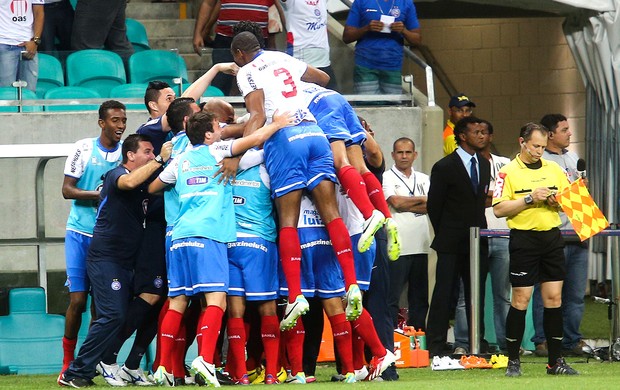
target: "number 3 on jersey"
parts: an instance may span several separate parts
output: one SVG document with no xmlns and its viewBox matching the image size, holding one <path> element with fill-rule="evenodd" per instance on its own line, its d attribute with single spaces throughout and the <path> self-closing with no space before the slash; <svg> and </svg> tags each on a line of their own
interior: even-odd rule
<svg viewBox="0 0 620 390">
<path fill-rule="evenodd" d="M 285 88 L 281 92 L 285 98 L 289 98 L 293 97 L 297 95 L 297 88 L 290 73 L 287 69 L 283 68 L 279 68 L 274 70 L 274 76 L 278 77 L 283 79 L 283 83 L 285 84 Z M 282 74 L 285 77 L 281 77 Z"/>
</svg>

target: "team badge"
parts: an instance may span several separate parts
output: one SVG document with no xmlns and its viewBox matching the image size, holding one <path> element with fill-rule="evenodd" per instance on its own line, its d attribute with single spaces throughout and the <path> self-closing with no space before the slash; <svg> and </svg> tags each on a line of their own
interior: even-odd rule
<svg viewBox="0 0 620 390">
<path fill-rule="evenodd" d="M 163 286 L 163 282 L 162 278 L 158 276 L 154 280 L 154 286 L 159 289 L 160 288 Z"/>
<path fill-rule="evenodd" d="M 390 11 L 390 15 L 395 16 L 393 17 L 398 18 L 401 14 L 401 12 L 398 6 L 394 6 Z"/>
<path fill-rule="evenodd" d="M 112 290 L 117 291 L 121 289 L 121 283 L 117 280 L 119 279 L 113 279 L 111 286 Z"/>
<path fill-rule="evenodd" d="M 319 9 L 317 7 L 314 11 L 315 16 L 320 17 L 321 15 L 321 13 Z"/>
</svg>

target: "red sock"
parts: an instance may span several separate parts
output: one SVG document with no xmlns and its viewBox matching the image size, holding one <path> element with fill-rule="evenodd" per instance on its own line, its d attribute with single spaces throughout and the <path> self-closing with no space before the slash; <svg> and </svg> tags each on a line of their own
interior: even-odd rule
<svg viewBox="0 0 620 390">
<path fill-rule="evenodd" d="M 347 290 L 351 284 L 357 284 L 354 262 L 354 259 L 350 237 L 347 229 L 341 218 L 338 218 L 325 225 L 328 232 L 332 245 L 334 251 L 336 255 L 344 276 L 345 283 Z"/>
<path fill-rule="evenodd" d="M 352 352 L 352 335 L 350 323 L 346 320 L 345 313 L 341 313 L 330 317 L 329 318 L 333 333 L 333 339 L 338 349 L 341 363 L 341 370 L 343 374 L 354 372 Z"/>
<path fill-rule="evenodd" d="M 364 354 L 364 348 L 365 344 L 361 337 L 355 333 L 353 329 L 352 342 L 352 346 L 353 366 L 355 370 L 362 369 L 365 363 Z"/>
<path fill-rule="evenodd" d="M 338 170 L 337 175 L 339 181 L 349 197 L 362 214 L 365 219 L 371 218 L 370 217 L 375 208 L 369 197 L 369 192 L 364 180 L 358 171 L 350 165 L 347 165 Z"/>
<path fill-rule="evenodd" d="M 74 359 L 74 355 L 77 342 L 77 338 L 73 339 L 69 339 L 65 337 L 62 338 L 63 354 L 63 359 L 62 372 L 66 371 L 70 364 Z"/>
<path fill-rule="evenodd" d="M 302 295 L 301 288 L 300 272 L 301 250 L 297 229 L 293 227 L 283 227 L 279 233 L 279 253 L 283 272 L 285 276 L 288 287 L 289 302 L 292 303 L 298 295 Z"/>
<path fill-rule="evenodd" d="M 202 323 L 201 327 L 202 335 L 201 345 L 202 345 L 200 356 L 202 356 L 206 363 L 214 363 L 214 354 L 215 348 L 220 331 L 223 314 L 223 310 L 219 306 L 209 305 L 203 313 L 202 316 Z"/>
<path fill-rule="evenodd" d="M 284 333 L 286 338 L 286 349 L 288 360 L 290 365 L 291 373 L 295 375 L 300 372 L 303 372 L 303 346 L 305 334 L 305 330 L 302 321 L 297 321 L 296 326 Z"/>
<path fill-rule="evenodd" d="M 158 330 L 156 338 L 156 352 L 152 367 L 153 372 L 158 368 L 160 360 L 161 354 L 161 329 L 164 318 L 168 310 L 170 301 L 169 299 L 166 299 L 160 311 L 158 318 Z"/>
<path fill-rule="evenodd" d="M 177 311 L 170 309 L 168 309 L 163 321 L 161 325 L 161 329 L 160 333 L 161 337 L 161 348 L 160 365 L 162 366 L 170 373 L 173 367 L 174 352 L 175 346 L 175 339 L 178 337 L 182 319 L 183 319 L 183 314 Z"/>
<path fill-rule="evenodd" d="M 197 349 L 198 355 L 201 355 L 202 343 L 202 334 L 203 316 L 204 312 L 201 312 L 201 313 L 198 319 L 196 333 L 196 337 Z"/>
<path fill-rule="evenodd" d="M 280 336 L 278 316 L 274 315 L 272 316 L 263 316 L 261 323 L 261 334 L 262 342 L 264 347 L 266 364 L 266 375 L 270 374 L 276 377 L 279 370 L 278 363 L 279 346 Z"/>
<path fill-rule="evenodd" d="M 368 196 L 372 204 L 375 208 L 383 213 L 386 218 L 391 218 L 391 213 L 384 195 L 381 184 L 373 173 L 367 172 L 361 175 L 366 185 Z"/>
<path fill-rule="evenodd" d="M 185 378 L 185 367 L 184 365 L 185 357 L 186 335 L 187 331 L 185 321 L 182 321 L 180 325 L 178 336 L 175 339 L 172 362 L 172 372 L 175 378 Z"/>
<path fill-rule="evenodd" d="M 364 310 L 358 319 L 352 322 L 352 327 L 354 335 L 359 335 L 363 341 L 370 349 L 373 356 L 382 357 L 386 355 L 386 350 L 378 337 L 372 318 L 368 311 Z"/>
<path fill-rule="evenodd" d="M 246 373 L 245 364 L 245 352 L 246 336 L 243 318 L 229 318 L 227 326 L 228 350 L 227 367 L 228 371 L 232 375 L 234 379 L 239 379 Z"/>
</svg>

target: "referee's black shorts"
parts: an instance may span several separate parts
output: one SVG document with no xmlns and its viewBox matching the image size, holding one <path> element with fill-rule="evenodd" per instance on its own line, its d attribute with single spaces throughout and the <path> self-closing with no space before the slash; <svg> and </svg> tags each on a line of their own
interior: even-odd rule
<svg viewBox="0 0 620 390">
<path fill-rule="evenodd" d="M 144 233 L 141 249 L 136 261 L 134 279 L 134 292 L 136 296 L 142 293 L 149 293 L 163 296 L 167 296 L 167 282 L 165 252 L 165 233 L 166 225 L 165 221 L 147 221 L 147 225 Z"/>
<path fill-rule="evenodd" d="M 513 287 L 525 287 L 532 286 L 539 282 L 560 281 L 564 280 L 565 274 L 564 241 L 558 228 L 554 228 L 547 231 L 535 231 L 511 229 L 510 234 L 509 250 L 510 256 L 510 280 Z"/>
</svg>

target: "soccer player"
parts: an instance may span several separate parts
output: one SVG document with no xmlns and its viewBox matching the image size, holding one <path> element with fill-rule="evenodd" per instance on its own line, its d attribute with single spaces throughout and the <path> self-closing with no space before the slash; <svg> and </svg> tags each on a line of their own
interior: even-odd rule
<svg viewBox="0 0 620 390">
<path fill-rule="evenodd" d="M 181 318 L 186 308 L 189 296 L 203 293 L 207 306 L 200 321 L 202 336 L 200 354 L 192 363 L 192 369 L 207 383 L 213 386 L 220 386 L 215 374 L 214 357 L 215 346 L 226 304 L 226 294 L 229 285 L 227 248 L 226 243 L 236 241 L 234 206 L 231 187 L 212 178 L 213 173 L 217 171 L 217 165 L 222 158 L 240 154 L 250 148 L 263 143 L 276 131 L 293 122 L 288 113 L 281 115 L 274 114 L 273 122 L 249 136 L 235 140 L 221 141 L 221 129 L 218 122 L 212 114 L 201 112 L 189 118 L 187 133 L 193 148 L 175 159 L 149 187 L 151 193 L 159 192 L 173 183 L 179 194 L 180 210 L 173 229 L 168 270 L 170 305 L 161 327 L 162 349 L 160 365 L 153 376 L 158 384 L 173 384 L 173 376 L 166 371 L 170 366 L 170 358 L 175 338 L 179 333 Z"/>
<path fill-rule="evenodd" d="M 92 287 L 97 319 L 92 323 L 85 341 L 81 347 L 77 357 L 62 375 L 59 381 L 61 385 L 77 388 L 90 386 L 95 375 L 95 367 L 101 360 L 102 356 L 124 323 L 132 292 L 133 265 L 141 247 L 147 206 L 148 194 L 143 183 L 166 162 L 170 154 L 171 144 L 164 144 L 160 155 L 154 157 L 152 144 L 145 135 L 130 135 L 123 143 L 122 151 L 123 163 L 106 174 L 100 196 L 101 201 L 87 257 L 87 271 Z"/>
<path fill-rule="evenodd" d="M 109 170 L 117 166 L 122 158 L 120 145 L 122 136 L 126 128 L 126 119 L 125 106 L 117 101 L 109 100 L 99 106 L 99 117 L 98 124 L 101 129 L 99 137 L 83 139 L 75 143 L 73 150 L 66 160 L 62 190 L 63 198 L 74 199 L 66 226 L 65 249 L 67 280 L 65 285 L 69 288 L 70 302 L 66 312 L 65 331 L 62 341 L 64 354 L 61 374 L 66 370 L 73 359 L 80 327 L 90 285 L 86 270 L 86 256 L 93 233 L 103 175 Z"/>
<path fill-rule="evenodd" d="M 246 124 L 246 134 L 250 134 L 265 123 L 277 107 L 295 113 L 295 124 L 275 134 L 264 144 L 266 167 L 272 182 L 272 193 L 275 199 L 279 220 L 279 254 L 288 285 L 289 299 L 280 326 L 280 330 L 291 329 L 296 323 L 298 318 L 309 309 L 309 304 L 301 293 L 300 278 L 301 249 L 297 229 L 302 192 L 305 188 L 311 192 L 326 228 L 344 274 L 347 291 L 347 318 L 352 319 L 358 318 L 362 310 L 360 290 L 356 283 L 354 264 L 350 238 L 343 222 L 338 213 L 334 188 L 335 176 L 332 156 L 328 141 L 305 104 L 297 85 L 301 80 L 325 85 L 330 78 L 323 72 L 283 53 L 262 50 L 255 36 L 250 32 L 241 32 L 233 40 L 231 50 L 235 61 L 241 68 L 237 76 L 238 86 L 243 95 L 250 118 Z M 375 231 L 379 227 L 369 226 L 366 233 Z M 383 220 L 377 220 L 376 224 L 382 224 Z"/>
</svg>

